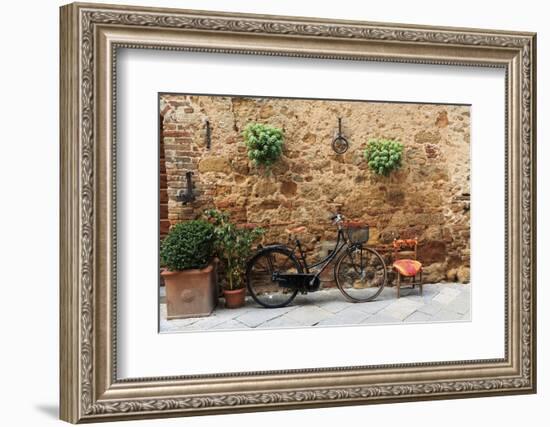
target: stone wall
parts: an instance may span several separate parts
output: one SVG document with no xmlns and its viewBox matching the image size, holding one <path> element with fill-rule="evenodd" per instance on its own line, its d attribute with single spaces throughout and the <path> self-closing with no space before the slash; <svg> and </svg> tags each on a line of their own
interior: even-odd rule
<svg viewBox="0 0 550 427">
<path fill-rule="evenodd" d="M 350 219 L 363 220 L 371 224 L 371 243 L 384 251 L 395 237 L 419 239 L 419 259 L 424 265 L 428 281 L 454 280 L 469 281 L 470 249 L 469 179 L 470 171 L 470 110 L 469 106 L 447 105 L 211 96 L 161 95 L 160 106 L 164 121 L 162 131 L 168 200 L 168 218 L 171 224 L 197 217 L 205 208 L 214 207 L 229 212 L 236 222 L 260 224 L 266 228 L 265 242 L 286 242 L 285 227 L 305 225 L 308 231 L 301 238 L 314 257 L 327 251 L 327 242 L 335 240 L 335 230 L 328 220 L 330 213 L 339 211 Z M 246 148 L 241 135 L 244 126 L 251 121 L 265 123 L 284 128 L 285 139 L 283 157 L 268 171 L 253 167 L 247 159 Z M 369 170 L 363 155 L 368 139 L 373 137 L 396 138 L 405 145 L 402 168 L 386 177 L 376 175 Z M 194 202 L 184 205 L 176 200 L 177 192 L 185 187 L 185 171 L 193 171 L 197 198 Z M 342 118 L 343 133 L 351 144 L 346 154 L 337 155 L 330 145 L 337 131 L 338 117 Z M 206 119 L 211 125 L 211 149 L 206 148 Z"/>
</svg>

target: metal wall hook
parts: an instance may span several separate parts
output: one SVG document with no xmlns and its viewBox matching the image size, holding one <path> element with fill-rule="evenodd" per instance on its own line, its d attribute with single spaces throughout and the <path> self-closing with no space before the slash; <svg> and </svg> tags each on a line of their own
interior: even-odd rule
<svg viewBox="0 0 550 427">
<path fill-rule="evenodd" d="M 206 148 L 209 149 L 211 148 L 211 132 L 210 123 L 208 119 L 205 121 L 206 131 Z"/>
<path fill-rule="evenodd" d="M 195 201 L 196 197 L 193 192 L 193 188 L 194 184 L 192 179 L 193 173 L 192 171 L 186 171 L 186 190 L 179 190 L 176 197 L 176 200 L 182 202 L 182 204 L 186 204 Z"/>
<path fill-rule="evenodd" d="M 342 154 L 346 152 L 349 146 L 349 142 L 348 141 L 344 136 L 342 132 L 342 118 L 338 118 L 338 131 L 337 136 L 333 139 L 332 143 L 332 147 L 334 151 L 338 154 Z"/>
</svg>

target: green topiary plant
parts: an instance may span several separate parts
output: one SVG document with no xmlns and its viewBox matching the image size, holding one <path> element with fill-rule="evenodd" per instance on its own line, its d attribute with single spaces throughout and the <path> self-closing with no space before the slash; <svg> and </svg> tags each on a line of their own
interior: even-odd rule
<svg viewBox="0 0 550 427">
<path fill-rule="evenodd" d="M 216 254 L 224 265 L 227 282 L 227 289 L 232 290 L 239 289 L 244 287 L 244 275 L 246 268 L 246 263 L 253 251 L 252 244 L 264 233 L 263 229 L 255 227 L 239 227 L 230 221 L 228 214 L 213 209 L 204 211 L 206 218 L 214 224 L 214 229 L 216 238 L 215 242 Z"/>
<path fill-rule="evenodd" d="M 368 163 L 368 165 L 376 174 L 388 176 L 393 171 L 399 168 L 401 165 L 403 150 L 404 149 L 403 144 L 396 140 L 386 139 L 370 139 L 364 152 L 364 156 Z"/>
<path fill-rule="evenodd" d="M 213 256 L 214 246 L 214 226 L 205 220 L 193 220 L 179 223 L 172 227 L 165 239 L 162 241 L 160 249 L 160 260 L 161 266 L 166 268 L 171 271 L 178 271 L 199 268 L 203 268 L 209 263 Z"/>
<path fill-rule="evenodd" d="M 284 137 L 282 129 L 268 125 L 257 123 L 248 123 L 243 131 L 243 135 L 247 149 L 249 159 L 253 162 L 255 166 L 264 166 L 268 167 L 278 160 L 282 153 Z"/>
</svg>

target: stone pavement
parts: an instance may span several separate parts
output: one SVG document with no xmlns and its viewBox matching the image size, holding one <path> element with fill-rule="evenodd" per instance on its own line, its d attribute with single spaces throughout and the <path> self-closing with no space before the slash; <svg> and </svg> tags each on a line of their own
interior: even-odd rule
<svg viewBox="0 0 550 427">
<path fill-rule="evenodd" d="M 245 307 L 237 309 L 227 309 L 223 307 L 223 299 L 210 317 L 166 320 L 166 306 L 163 295 L 164 289 L 161 287 L 160 332 L 212 331 L 275 328 L 313 327 L 355 325 L 465 321 L 470 321 L 471 291 L 471 284 L 449 283 L 425 284 L 423 296 L 419 295 L 418 289 L 402 289 L 400 299 L 396 299 L 396 288 L 385 288 L 375 301 L 363 303 L 349 303 L 338 290 L 333 288 L 304 295 L 298 295 L 288 307 L 269 309 L 261 307 L 248 297 Z"/>
</svg>

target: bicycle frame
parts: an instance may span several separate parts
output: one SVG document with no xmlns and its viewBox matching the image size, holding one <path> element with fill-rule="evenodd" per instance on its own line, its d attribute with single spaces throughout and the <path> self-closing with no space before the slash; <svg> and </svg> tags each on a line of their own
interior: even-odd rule
<svg viewBox="0 0 550 427">
<path fill-rule="evenodd" d="M 311 273 L 311 269 L 317 270 L 314 276 L 317 279 L 320 275 L 327 267 L 340 253 L 344 248 L 351 249 L 359 245 L 351 245 L 345 235 L 343 230 L 340 226 L 338 229 L 337 240 L 334 247 L 327 256 L 316 262 L 310 265 L 308 264 L 305 253 L 302 248 L 300 240 L 295 237 L 295 245 L 292 249 L 292 253 L 295 254 L 298 249 L 299 256 L 299 260 L 302 264 L 306 273 Z"/>
</svg>

